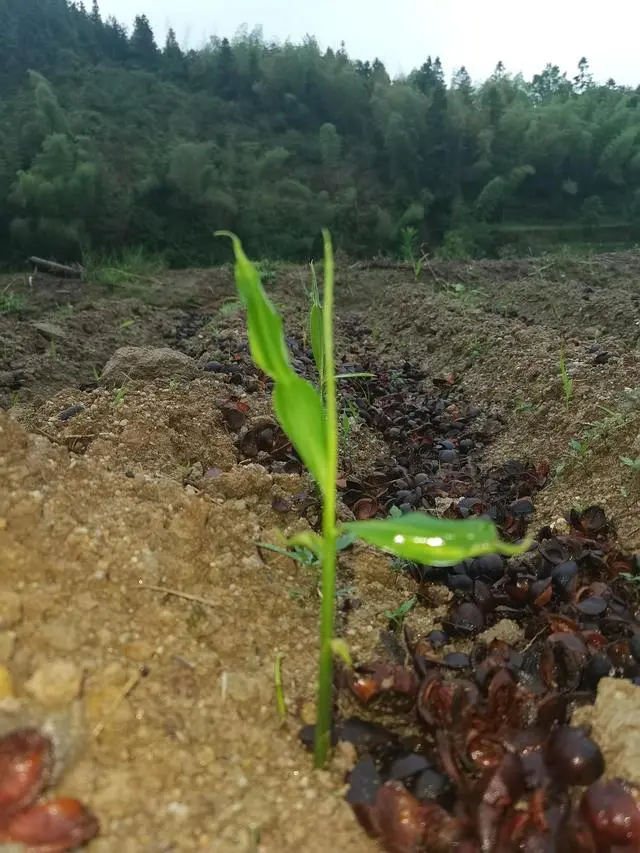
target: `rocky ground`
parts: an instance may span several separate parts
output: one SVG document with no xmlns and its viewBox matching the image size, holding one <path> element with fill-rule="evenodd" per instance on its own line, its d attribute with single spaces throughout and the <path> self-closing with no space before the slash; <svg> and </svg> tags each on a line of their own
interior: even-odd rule
<svg viewBox="0 0 640 853">
<path fill-rule="evenodd" d="M 7 277 L 0 290 L 20 295 L 22 310 L 0 313 L 0 599 L 0 721 L 5 732 L 35 718 L 54 735 L 62 764 L 70 763 L 57 790 L 83 799 L 100 819 L 101 834 L 89 851 L 207 851 L 245 853 L 379 849 L 360 828 L 344 798 L 345 772 L 354 755 L 341 748 L 329 772 L 314 773 L 298 732 L 313 719 L 319 598 L 317 569 L 255 544 L 280 542 L 278 532 L 313 525 L 318 517 L 313 492 L 271 420 L 268 388 L 249 362 L 229 269 L 173 273 L 108 292 L 94 285 L 46 278 Z M 343 512 L 366 517 L 415 498 L 416 452 L 425 470 L 418 504 L 445 514 L 464 493 L 482 494 L 501 523 L 514 523 L 515 475 L 504 479 L 504 463 L 516 459 L 537 476 L 531 491 L 534 530 L 597 503 L 609 519 L 608 546 L 629 561 L 640 546 L 640 358 L 638 348 L 640 256 L 631 253 L 580 259 L 432 264 L 417 283 L 407 266 L 348 265 L 339 269 L 337 324 L 340 361 L 376 372 L 374 384 L 344 383 Z M 357 660 L 370 659 L 394 611 L 417 591 L 415 576 L 392 570 L 388 559 L 354 547 L 340 559 L 339 625 Z M 629 681 L 602 680 L 595 710 L 583 707 L 607 761 L 607 772 L 639 784 L 640 697 Z M 306 270 L 286 267 L 266 286 L 286 315 L 300 369 L 310 369 L 302 341 Z M 407 616 L 407 624 L 420 635 L 440 626 L 454 598 L 441 579 Z M 274 699 L 274 664 L 280 654 L 287 713 L 281 720 Z M 525 646 L 523 627 L 512 621 L 511 644 Z M 620 719 L 625 723 L 624 749 L 620 742 Z"/>
</svg>

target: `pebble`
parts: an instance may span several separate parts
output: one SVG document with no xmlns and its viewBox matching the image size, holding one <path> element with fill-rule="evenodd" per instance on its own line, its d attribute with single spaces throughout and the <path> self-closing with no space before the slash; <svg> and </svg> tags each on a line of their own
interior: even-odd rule
<svg viewBox="0 0 640 853">
<path fill-rule="evenodd" d="M 39 667 L 25 685 L 25 689 L 31 697 L 45 707 L 59 707 L 68 705 L 79 696 L 82 687 L 83 675 L 82 671 L 74 662 L 58 659 Z"/>
<path fill-rule="evenodd" d="M 23 616 L 23 606 L 21 596 L 13 591 L 3 591 L 0 595 L 0 630 L 13 628 L 21 623 Z"/>
<path fill-rule="evenodd" d="M 501 640 L 511 645 L 515 646 L 522 641 L 524 634 L 523 630 L 514 620 L 502 619 L 494 625 L 480 634 L 478 639 L 488 644 L 495 639 Z"/>
</svg>

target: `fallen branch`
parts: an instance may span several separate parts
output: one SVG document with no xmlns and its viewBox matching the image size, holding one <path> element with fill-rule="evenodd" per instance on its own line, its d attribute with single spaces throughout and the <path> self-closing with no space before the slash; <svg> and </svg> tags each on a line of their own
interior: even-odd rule
<svg viewBox="0 0 640 853">
<path fill-rule="evenodd" d="M 43 270 L 52 274 L 64 277 L 78 278 L 84 280 L 86 276 L 86 271 L 80 264 L 66 265 L 60 264 L 56 262 L 34 256 L 30 256 L 28 260 L 34 267 L 36 271 Z"/>
</svg>

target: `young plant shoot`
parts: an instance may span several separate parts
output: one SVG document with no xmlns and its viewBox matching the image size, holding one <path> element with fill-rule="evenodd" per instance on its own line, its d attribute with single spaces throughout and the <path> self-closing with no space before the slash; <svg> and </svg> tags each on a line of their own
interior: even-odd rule
<svg viewBox="0 0 640 853">
<path fill-rule="evenodd" d="M 322 563 L 322 594 L 318 688 L 315 742 L 315 765 L 323 768 L 329 752 L 332 717 L 332 690 L 334 642 L 334 613 L 336 554 L 339 534 L 348 534 L 398 557 L 434 566 L 452 565 L 468 558 L 493 553 L 515 555 L 525 552 L 530 542 L 515 545 L 502 541 L 492 523 L 482 519 L 447 521 L 419 512 L 382 519 L 347 523 L 336 529 L 338 443 L 338 423 L 333 335 L 334 270 L 330 233 L 324 230 L 324 300 L 321 304 L 316 283 L 310 325 L 312 347 L 321 383 L 321 392 L 293 371 L 284 335 L 282 319 L 264 291 L 256 267 L 247 259 L 238 236 L 222 230 L 215 235 L 231 238 L 235 257 L 235 279 L 240 298 L 246 310 L 248 338 L 252 357 L 257 366 L 274 381 L 273 406 L 277 419 L 318 486 L 323 500 L 322 535 L 307 531 L 290 539 L 288 544 L 310 548 Z"/>
</svg>

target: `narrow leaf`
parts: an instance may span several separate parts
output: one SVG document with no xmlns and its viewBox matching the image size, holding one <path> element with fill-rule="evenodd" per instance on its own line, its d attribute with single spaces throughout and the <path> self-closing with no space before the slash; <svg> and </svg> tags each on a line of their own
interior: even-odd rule
<svg viewBox="0 0 640 853">
<path fill-rule="evenodd" d="M 276 382 L 273 393 L 273 405 L 277 418 L 306 466 L 322 490 L 326 491 L 327 454 L 325 424 L 325 416 L 319 393 L 309 382 L 292 373 L 286 382 Z"/>
<path fill-rule="evenodd" d="M 276 381 L 285 381 L 292 372 L 283 331 L 283 321 L 263 289 L 257 270 L 244 253 L 241 242 L 238 237 L 230 232 L 218 231 L 215 236 L 226 236 L 231 239 L 235 258 L 235 278 L 238 291 L 247 312 L 247 327 L 251 354 L 254 361 L 261 370 Z"/>
<path fill-rule="evenodd" d="M 320 381 L 321 389 L 324 381 L 324 349 L 323 326 L 323 310 L 320 304 L 314 303 L 311 307 L 309 321 L 310 340 L 313 355 Z"/>
<path fill-rule="evenodd" d="M 524 553 L 530 545 L 530 540 L 518 545 L 510 544 L 500 539 L 497 530 L 491 521 L 480 519 L 460 520 L 444 520 L 419 512 L 413 512 L 398 518 L 393 518 L 345 523 L 342 528 L 353 533 L 360 539 L 396 556 L 427 565 L 440 566 L 454 565 L 466 559 L 493 553 L 515 556 Z"/>
</svg>

